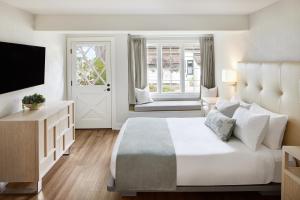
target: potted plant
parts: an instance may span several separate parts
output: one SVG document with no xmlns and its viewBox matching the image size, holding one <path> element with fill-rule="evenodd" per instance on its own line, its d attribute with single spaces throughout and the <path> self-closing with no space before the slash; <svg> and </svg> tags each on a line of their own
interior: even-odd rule
<svg viewBox="0 0 300 200">
<path fill-rule="evenodd" d="M 44 99 L 43 95 L 35 93 L 35 94 L 29 96 L 25 96 L 22 100 L 22 104 L 23 110 L 26 107 L 30 109 L 31 110 L 37 110 L 44 104 L 45 100 L 45 97 Z"/>
</svg>

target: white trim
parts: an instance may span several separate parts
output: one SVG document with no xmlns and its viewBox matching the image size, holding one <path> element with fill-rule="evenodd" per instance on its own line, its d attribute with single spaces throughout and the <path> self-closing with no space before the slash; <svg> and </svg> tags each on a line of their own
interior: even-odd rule
<svg viewBox="0 0 300 200">
<path fill-rule="evenodd" d="M 72 42 L 102 42 L 110 42 L 111 44 L 111 88 L 112 94 L 111 101 L 111 126 L 114 130 L 115 127 L 119 127 L 119 126 L 116 121 L 116 89 L 115 91 L 116 83 L 116 73 L 115 60 L 116 56 L 115 51 L 115 38 L 113 37 L 102 37 L 96 36 L 98 37 L 88 36 L 73 36 L 71 37 L 67 37 L 67 98 L 70 100 L 72 97 L 72 90 L 71 86 L 72 76 L 72 67 L 71 65 L 72 55 L 70 51 L 72 48 Z"/>
<path fill-rule="evenodd" d="M 112 94 L 112 129 L 114 129 L 114 127 L 119 126 L 115 124 L 117 123 L 116 116 L 117 116 L 116 109 L 116 104 L 117 106 L 116 99 L 116 53 L 115 49 L 116 49 L 115 45 L 116 45 L 114 37 L 111 37 L 111 68 L 111 78 L 112 84 L 111 82 Z"/>
<path fill-rule="evenodd" d="M 180 52 L 181 56 L 180 60 L 181 64 L 180 71 L 180 80 L 181 78 L 180 83 L 181 93 L 186 93 L 184 92 L 185 90 L 185 67 L 186 67 L 184 51 L 184 44 L 180 44 Z"/>
<path fill-rule="evenodd" d="M 157 80 L 157 88 L 158 86 L 157 91 L 160 95 L 162 91 L 161 88 L 162 90 L 162 85 L 161 81 L 162 77 L 161 62 L 158 62 L 159 61 L 161 61 L 162 57 L 162 52 L 161 48 L 157 48 L 157 72 L 158 73 Z"/>
</svg>

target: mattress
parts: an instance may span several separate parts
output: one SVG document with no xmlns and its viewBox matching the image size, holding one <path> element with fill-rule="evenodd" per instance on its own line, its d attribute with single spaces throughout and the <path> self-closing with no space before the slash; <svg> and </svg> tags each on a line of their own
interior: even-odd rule
<svg viewBox="0 0 300 200">
<path fill-rule="evenodd" d="M 177 167 L 177 186 L 200 186 L 233 185 L 242 185 L 265 184 L 272 182 L 280 182 L 280 176 L 281 156 L 281 150 L 272 150 L 262 145 L 257 151 L 253 152 L 239 140 L 234 138 L 226 143 L 220 140 L 209 128 L 204 125 L 205 118 L 167 118 L 169 130 L 175 147 Z M 119 145 L 126 127 L 126 122 L 122 127 L 113 148 L 110 168 L 112 176 L 115 178 L 116 159 Z"/>
</svg>

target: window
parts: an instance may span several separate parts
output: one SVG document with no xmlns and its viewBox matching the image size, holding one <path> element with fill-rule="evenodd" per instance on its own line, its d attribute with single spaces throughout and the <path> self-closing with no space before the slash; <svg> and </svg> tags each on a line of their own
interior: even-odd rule
<svg viewBox="0 0 300 200">
<path fill-rule="evenodd" d="M 157 55 L 157 48 L 154 46 L 147 46 L 147 78 L 149 89 L 152 92 L 158 92 L 158 78 Z"/>
<path fill-rule="evenodd" d="M 150 91 L 154 97 L 189 97 L 193 98 L 199 96 L 200 88 L 200 48 L 199 42 L 195 41 L 182 42 L 178 41 L 155 41 L 147 40 L 147 54 L 148 80 L 148 84 Z"/>
<path fill-rule="evenodd" d="M 76 64 L 77 68 L 76 75 L 77 83 L 81 86 L 98 85 L 102 85 L 106 84 L 106 71 L 105 58 L 106 50 L 105 46 L 88 44 L 79 44 L 77 45 L 76 46 Z"/>
</svg>

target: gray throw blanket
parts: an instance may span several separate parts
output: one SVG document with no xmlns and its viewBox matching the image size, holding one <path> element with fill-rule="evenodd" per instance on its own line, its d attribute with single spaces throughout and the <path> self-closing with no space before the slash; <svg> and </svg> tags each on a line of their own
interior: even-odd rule
<svg viewBox="0 0 300 200">
<path fill-rule="evenodd" d="M 116 164 L 116 191 L 174 191 L 176 188 L 177 175 L 176 156 L 174 147 L 166 119 L 158 118 L 131 118 L 133 119 L 128 119 L 126 128 L 118 150 Z"/>
</svg>

